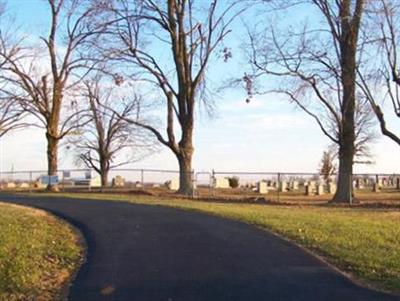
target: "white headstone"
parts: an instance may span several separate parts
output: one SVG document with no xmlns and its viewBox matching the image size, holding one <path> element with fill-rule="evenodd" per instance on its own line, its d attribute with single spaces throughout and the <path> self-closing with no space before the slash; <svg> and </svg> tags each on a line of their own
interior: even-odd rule
<svg viewBox="0 0 400 301">
<path fill-rule="evenodd" d="M 306 194 L 308 196 L 309 196 L 313 194 L 314 190 L 314 188 L 308 184 L 305 186 Z"/>
<path fill-rule="evenodd" d="M 29 188 L 30 186 L 28 183 L 24 182 L 23 182 L 19 184 L 19 188 Z"/>
<path fill-rule="evenodd" d="M 214 177 L 214 188 L 230 188 L 229 181 L 229 179 L 224 177 L 225 178 L 220 177 L 216 177 L 215 179 Z"/>
<path fill-rule="evenodd" d="M 257 183 L 257 192 L 261 194 L 267 194 L 268 192 L 267 183 L 263 181 L 261 181 Z"/>
<path fill-rule="evenodd" d="M 297 181 L 292 181 L 290 184 L 290 188 L 293 190 L 298 190 L 299 188 L 299 182 Z"/>
<path fill-rule="evenodd" d="M 336 183 L 330 182 L 328 185 L 328 193 L 331 194 L 335 194 L 337 189 Z"/>
<path fill-rule="evenodd" d="M 101 187 L 101 180 L 100 176 L 96 176 L 98 177 L 91 178 L 89 182 L 89 186 L 92 187 Z"/>
<path fill-rule="evenodd" d="M 135 187 L 138 188 L 142 188 L 142 183 L 138 181 L 135 183 Z"/>
<path fill-rule="evenodd" d="M 287 183 L 285 181 L 281 181 L 283 182 L 280 182 L 280 186 L 279 188 L 281 192 L 286 192 L 287 188 Z"/>
<path fill-rule="evenodd" d="M 324 185 L 321 185 L 321 184 L 317 186 L 317 195 L 323 195 L 325 193 L 324 190 Z"/>
<path fill-rule="evenodd" d="M 125 186 L 125 179 L 121 176 L 117 175 L 117 176 L 113 178 L 112 182 L 112 186 L 115 187 L 121 187 Z"/>
<path fill-rule="evenodd" d="M 16 188 L 16 184 L 13 182 L 10 182 L 6 183 L 5 187 L 9 189 L 13 189 Z"/>
<path fill-rule="evenodd" d="M 167 189 L 171 190 L 175 191 L 179 189 L 179 180 L 177 179 L 173 179 L 166 182 Z"/>
</svg>

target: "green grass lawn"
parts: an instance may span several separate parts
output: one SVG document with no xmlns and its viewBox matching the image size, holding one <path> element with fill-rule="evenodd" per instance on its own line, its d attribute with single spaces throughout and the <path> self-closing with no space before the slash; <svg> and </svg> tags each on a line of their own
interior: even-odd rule
<svg viewBox="0 0 400 301">
<path fill-rule="evenodd" d="M 119 201 L 128 201 L 133 203 L 176 207 L 188 210 L 195 210 L 223 217 L 243 221 L 270 230 L 303 246 L 326 258 L 330 262 L 344 271 L 349 272 L 364 283 L 371 284 L 376 287 L 398 292 L 400 291 L 400 211 L 392 210 L 352 208 L 341 208 L 318 206 L 282 206 L 205 202 L 185 199 L 154 197 L 134 195 L 98 194 L 57 194 L 56 196 L 65 196 L 96 199 L 105 199 Z"/>
<path fill-rule="evenodd" d="M 18 300 L 61 300 L 67 291 L 69 282 L 81 263 L 84 253 L 80 236 L 66 223 L 42 211 L 24 207 L 0 203 L 0 299 L 9 301 Z"/>
</svg>

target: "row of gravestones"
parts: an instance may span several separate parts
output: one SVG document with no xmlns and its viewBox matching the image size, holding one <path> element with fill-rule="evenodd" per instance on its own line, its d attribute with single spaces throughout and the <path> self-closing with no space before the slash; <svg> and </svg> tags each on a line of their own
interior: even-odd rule
<svg viewBox="0 0 400 301">
<path fill-rule="evenodd" d="M 26 182 L 22 182 L 18 183 L 11 181 L 3 183 L 0 184 L 0 188 L 3 189 L 16 189 L 18 188 L 23 189 L 27 189 L 32 187 L 37 188 L 45 188 L 46 186 L 42 181 L 38 180 L 31 185 L 30 184 Z M 112 179 L 112 186 L 115 187 L 123 187 L 125 186 L 125 182 L 124 178 L 120 176 L 116 176 L 116 177 Z"/>
<path fill-rule="evenodd" d="M 24 182 L 18 183 L 16 183 L 12 181 L 10 182 L 2 183 L 0 186 L 1 189 L 18 189 L 16 188 L 25 189 L 30 188 L 30 187 L 29 183 Z"/>
<path fill-rule="evenodd" d="M 299 189 L 300 181 L 289 181 L 291 182 L 281 181 L 278 186 L 278 182 L 269 180 L 264 180 L 250 186 L 255 187 L 254 191 L 264 194 L 273 189 L 279 189 L 280 192 L 295 191 Z M 379 179 L 375 181 L 371 179 L 364 179 L 360 178 L 355 180 L 354 188 L 362 189 L 366 186 L 374 186 L 373 191 L 379 191 L 380 187 L 393 186 L 396 184 L 397 189 L 400 189 L 400 178 L 394 179 Z M 336 183 L 331 182 L 326 185 L 324 185 L 315 181 L 309 181 L 304 183 L 305 188 L 308 195 L 314 194 L 321 195 L 325 193 L 334 194 L 337 188 Z M 215 177 L 213 180 L 213 188 L 230 188 L 229 179 L 225 177 Z M 179 179 L 171 179 L 165 183 L 166 187 L 171 190 L 178 190 L 179 186 Z M 116 176 L 112 181 L 112 187 L 123 187 L 125 184 L 125 180 L 120 176 Z"/>
<path fill-rule="evenodd" d="M 325 190 L 325 185 L 320 184 L 315 181 L 308 181 L 304 185 L 306 191 L 306 195 L 310 195 L 314 194 L 321 195 L 325 194 L 326 188 Z M 261 194 L 266 194 L 271 190 L 271 186 L 275 190 L 277 185 L 272 184 L 268 181 L 261 181 L 257 183 L 257 187 L 256 191 Z M 281 182 L 279 186 L 279 192 L 285 192 L 289 190 L 295 191 L 299 189 L 299 181 L 292 181 L 290 182 Z M 330 183 L 326 186 L 328 194 L 334 194 L 337 188 L 335 183 Z"/>
<path fill-rule="evenodd" d="M 372 186 L 374 192 L 379 192 L 382 187 L 395 187 L 400 190 L 400 178 L 379 178 L 374 180 L 369 178 L 357 178 L 354 182 L 354 187 L 361 190 L 367 186 Z M 299 190 L 299 181 L 289 181 L 291 182 L 281 181 L 278 186 L 278 182 L 269 180 L 264 180 L 250 186 L 258 193 L 265 194 L 270 190 L 274 190 L 279 189 L 280 192 L 284 192 L 289 190 L 294 191 Z M 304 183 L 307 195 L 315 194 L 320 195 L 324 194 L 326 192 L 333 195 L 336 191 L 336 184 L 332 182 L 325 186 L 315 181 L 309 181 Z M 1 188 L 5 189 L 26 188 L 30 188 L 29 183 L 24 182 L 20 183 L 9 182 L 1 184 Z M 229 182 L 228 178 L 219 178 L 217 177 L 213 179 L 213 188 L 230 188 Z M 112 187 L 125 187 L 125 179 L 121 176 L 118 175 L 112 179 Z M 166 182 L 166 187 L 171 190 L 177 190 L 179 187 L 179 179 L 173 179 Z M 41 188 L 45 187 L 38 182 L 35 182 L 32 187 Z"/>
<path fill-rule="evenodd" d="M 400 178 L 396 178 L 393 177 L 389 178 L 380 178 L 376 179 L 366 178 L 357 178 L 354 182 L 354 188 L 359 189 L 363 189 L 366 187 L 373 187 L 374 190 L 378 190 L 379 188 L 388 187 L 392 187 L 398 189 L 400 189 Z"/>
</svg>

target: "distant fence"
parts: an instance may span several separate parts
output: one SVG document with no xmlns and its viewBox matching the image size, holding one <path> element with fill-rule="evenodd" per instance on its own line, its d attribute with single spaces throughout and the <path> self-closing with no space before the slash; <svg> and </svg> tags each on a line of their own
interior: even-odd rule
<svg viewBox="0 0 400 301">
<path fill-rule="evenodd" d="M 337 175 L 333 174 L 326 180 L 319 173 L 289 172 L 256 172 L 234 171 L 213 171 L 205 171 L 193 172 L 192 178 L 195 189 L 195 196 L 220 197 L 258 197 L 266 195 L 270 198 L 280 200 L 281 196 L 294 195 L 329 195 L 335 192 Z M 155 169 L 119 169 L 111 169 L 109 173 L 110 190 L 116 191 L 120 190 L 139 189 L 153 190 L 162 192 L 176 190 L 179 184 L 179 171 L 175 170 Z M 100 190 L 100 178 L 93 170 L 85 169 L 64 169 L 57 172 L 59 186 L 61 190 Z M 0 185 L 2 189 L 32 190 L 44 188 L 45 184 L 39 181 L 48 172 L 44 170 L 30 170 L 26 171 L 1 171 L 0 176 Z M 365 191 L 400 190 L 400 174 L 376 173 L 353 174 L 352 183 L 355 190 Z"/>
</svg>

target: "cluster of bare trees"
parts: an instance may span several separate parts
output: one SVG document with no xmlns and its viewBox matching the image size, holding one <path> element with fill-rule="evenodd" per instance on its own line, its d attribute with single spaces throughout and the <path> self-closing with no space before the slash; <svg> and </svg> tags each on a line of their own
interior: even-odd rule
<svg viewBox="0 0 400 301">
<path fill-rule="evenodd" d="M 0 57 L 4 63 L 1 68 L 1 79 L 5 82 L 3 92 L 10 100 L 36 119 L 31 124 L 45 129 L 47 144 L 48 175 L 56 175 L 57 171 L 59 141 L 89 121 L 89 120 L 80 115 L 85 114 L 85 108 L 77 103 L 74 93 L 79 88 L 79 84 L 85 76 L 101 62 L 90 56 L 90 41 L 98 36 L 103 30 L 105 25 L 99 25 L 93 21 L 95 16 L 99 13 L 99 8 L 83 1 L 49 0 L 48 4 L 50 12 L 49 29 L 48 35 L 39 37 L 38 44 L 29 43 L 22 38 L 16 42 L 11 41 L 9 34 L 2 32 L 0 39 L 2 46 Z M 49 185 L 49 190 L 54 188 Z"/>
<path fill-rule="evenodd" d="M 47 0 L 50 13 L 48 36 L 40 37 L 37 44 L 13 38 L 1 27 L 0 36 L 0 136 L 14 127 L 25 125 L 22 121 L 25 114 L 36 118 L 35 125 L 43 127 L 46 133 L 49 176 L 57 172 L 58 142 L 65 137 L 72 143 L 81 161 L 101 174 L 103 185 L 108 183 L 107 175 L 110 167 L 125 163 L 116 159 L 117 154 L 136 146 L 149 146 L 148 137 L 143 133 L 147 131 L 176 156 L 180 171 L 180 193 L 191 194 L 193 189 L 192 178 L 193 137 L 196 105 L 205 100 L 206 74 L 212 58 L 232 30 L 232 24 L 240 14 L 247 25 L 249 41 L 247 48 L 252 72 L 247 72 L 243 79 L 250 99 L 255 93 L 278 93 L 285 96 L 312 118 L 336 147 L 338 159 L 338 189 L 332 201 L 345 202 L 351 200 L 353 164 L 366 161 L 365 156 L 369 154 L 368 144 L 374 136 L 371 130 L 377 119 L 383 134 L 400 144 L 400 137 L 389 128 L 385 112 L 380 105 L 388 98 L 396 115 L 400 118 L 400 77 L 398 67 L 398 54 L 400 5 L 392 0 L 302 0 L 289 3 L 272 0 L 247 1 L 145 0 L 94 1 L 90 0 Z M 165 126 L 156 126 L 141 117 L 142 102 L 151 100 L 159 103 L 163 109 Z M 313 20 L 292 26 L 284 17 L 301 11 L 312 11 Z M 250 4 L 265 8 L 261 23 L 255 24 L 244 14 L 246 10 L 253 11 Z M 233 54 L 228 50 L 224 50 L 225 60 Z M 135 153 L 126 163 L 141 156 Z M 114 91 L 124 89 L 124 96 Z M 273 77 L 273 85 L 267 80 Z"/>
<path fill-rule="evenodd" d="M 37 118 L 38 123 L 46 130 L 48 165 L 48 175 L 56 175 L 59 141 L 71 135 L 77 136 L 82 135 L 74 144 L 76 150 L 80 150 L 79 159 L 102 175 L 103 184 L 107 184 L 107 174 L 114 156 L 129 146 L 139 145 L 132 129 L 139 127 L 155 135 L 159 142 L 169 148 L 178 159 L 180 170 L 180 193 L 192 194 L 192 168 L 194 120 L 196 104 L 202 100 L 202 92 L 205 87 L 205 74 L 212 55 L 229 32 L 229 25 L 243 9 L 237 8 L 239 1 L 213 1 L 207 4 L 201 1 L 185 0 L 154 1 L 150 0 L 94 1 L 86 0 L 47 0 L 50 12 L 49 34 L 40 38 L 41 46 L 28 44 L 23 40 L 11 44 L 7 35 L 1 34 L 1 77 L 6 83 L 4 93 L 25 112 Z M 152 98 L 161 98 L 166 114 L 166 125 L 164 131 L 139 117 L 140 105 L 135 91 L 131 91 L 131 97 L 117 97 L 104 87 L 104 81 L 98 82 L 91 74 L 100 72 L 112 78 L 117 87 L 125 81 L 140 81 L 143 88 L 154 92 Z M 168 50 L 167 59 L 159 54 L 160 47 Z"/>
</svg>

